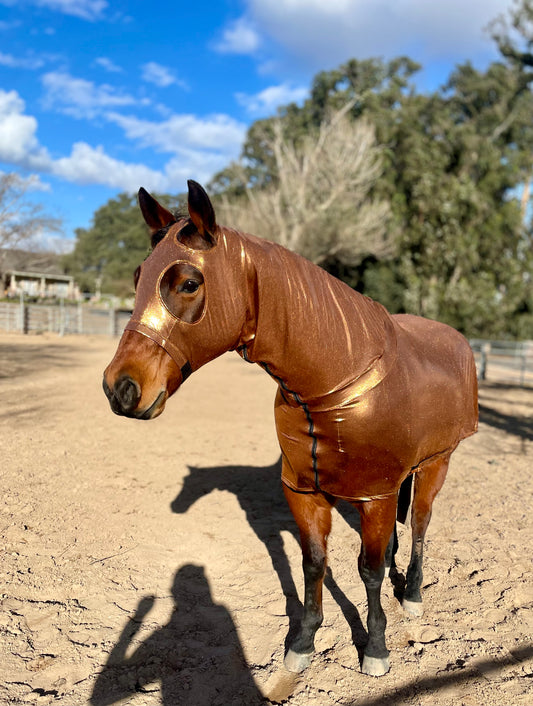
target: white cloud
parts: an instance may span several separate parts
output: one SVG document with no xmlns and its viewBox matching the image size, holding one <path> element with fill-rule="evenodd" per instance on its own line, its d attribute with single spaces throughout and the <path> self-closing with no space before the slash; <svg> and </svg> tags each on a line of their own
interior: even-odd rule
<svg viewBox="0 0 533 706">
<path fill-rule="evenodd" d="M 106 57 L 99 57 L 94 60 L 94 64 L 102 68 L 111 73 L 122 73 L 123 69 L 112 61 L 112 60 Z"/>
<path fill-rule="evenodd" d="M 277 0 L 247 0 L 246 19 L 261 29 L 265 36 L 282 47 L 287 56 L 312 70 L 328 68 L 352 57 L 361 59 L 379 56 L 390 58 L 404 53 L 418 59 L 450 59 L 458 61 L 472 57 L 477 52 L 488 52 L 491 44 L 483 29 L 496 16 L 508 8 L 509 0 L 447 0 L 443 2 L 430 2 L 423 0 L 326 0 L 286 0 L 282 3 Z"/>
<path fill-rule="evenodd" d="M 159 87 L 165 88 L 173 84 L 179 85 L 183 88 L 187 88 L 186 84 L 175 76 L 171 69 L 155 62 L 148 62 L 141 67 L 142 71 L 141 78 L 146 82 L 154 84 Z"/>
<path fill-rule="evenodd" d="M 64 72 L 51 72 L 43 75 L 41 79 L 46 92 L 44 99 L 45 106 L 77 118 L 92 118 L 104 111 L 115 108 L 134 105 L 139 103 L 138 99 L 126 93 L 121 92 L 108 84 L 96 85 L 90 81 L 84 79 L 73 77 L 69 74 Z"/>
<path fill-rule="evenodd" d="M 278 107 L 286 105 L 290 103 L 299 103 L 309 96 L 309 89 L 302 87 L 291 87 L 287 82 L 279 85 L 269 87 L 254 95 L 249 95 L 242 93 L 235 94 L 237 101 L 246 108 L 247 112 L 254 116 L 265 116 L 273 114 Z"/>
<path fill-rule="evenodd" d="M 51 10 L 56 11 L 83 19 L 93 21 L 101 18 L 108 5 L 107 0 L 29 0 L 29 2 L 42 7 L 46 7 Z"/>
<path fill-rule="evenodd" d="M 214 150 L 218 152 L 232 154 L 241 147 L 246 131 L 246 125 L 224 114 L 216 114 L 204 119 L 190 114 L 174 114 L 165 120 L 158 122 L 142 120 L 132 116 L 126 116 L 116 113 L 108 113 L 107 118 L 122 128 L 129 139 L 138 141 L 142 146 L 154 148 L 161 152 L 177 153 L 184 147 L 206 150 Z"/>
<path fill-rule="evenodd" d="M 127 163 L 113 158 L 106 154 L 102 147 L 93 148 L 85 143 L 75 143 L 70 156 L 56 160 L 50 166 L 51 173 L 68 181 L 79 184 L 98 184 L 134 193 L 142 186 L 150 191 L 165 192 L 175 192 L 183 189 L 186 180 L 192 177 L 200 181 L 206 181 L 216 172 L 227 166 L 227 155 L 211 151 L 205 151 L 183 147 L 178 149 L 179 155 L 168 160 L 161 171 L 154 170 L 140 163 Z"/>
<path fill-rule="evenodd" d="M 39 58 L 30 56 L 22 57 L 14 57 L 13 55 L 0 52 L 0 65 L 10 68 L 20 68 L 33 70 L 40 68 L 44 65 L 44 61 Z"/>
<path fill-rule="evenodd" d="M 70 156 L 58 159 L 50 164 L 50 171 L 55 175 L 63 178 L 70 182 L 81 184 L 102 184 L 114 188 L 135 192 L 141 184 L 146 183 L 154 190 L 159 189 L 163 183 L 163 179 L 160 173 L 141 164 L 127 163 L 113 158 L 106 154 L 102 147 L 94 148 L 80 141 L 73 146 Z"/>
<path fill-rule="evenodd" d="M 84 142 L 76 142 L 68 156 L 53 159 L 37 138 L 37 120 L 33 116 L 25 114 L 25 104 L 16 91 L 6 92 L 0 89 L 0 162 L 33 170 L 41 174 L 50 174 L 74 183 L 107 185 L 112 188 L 134 192 L 142 185 L 149 190 L 171 192 L 181 189 L 186 178 L 193 177 L 200 180 L 207 180 L 217 171 L 225 167 L 230 159 L 238 156 L 247 127 L 225 115 L 216 115 L 206 119 L 200 119 L 192 115 L 173 115 L 160 123 L 140 120 L 134 117 L 127 117 L 114 113 L 102 113 L 102 116 L 120 126 L 125 132 L 127 138 L 136 142 L 136 146 L 148 146 L 171 156 L 161 171 L 155 170 L 139 162 L 125 162 L 108 155 L 103 147 L 94 147 Z M 47 186 L 41 182 L 34 182 L 34 189 L 41 183 L 43 190 Z"/>
<path fill-rule="evenodd" d="M 16 91 L 7 92 L 0 89 L 0 161 L 9 164 L 11 163 L 33 169 L 39 169 L 45 166 L 49 160 L 49 156 L 46 150 L 40 146 L 36 136 L 37 126 L 37 120 L 32 116 L 24 115 L 25 104 Z"/>
<path fill-rule="evenodd" d="M 237 54 L 253 54 L 259 48 L 261 41 L 258 33 L 250 22 L 245 18 L 241 18 L 231 23 L 225 30 L 221 40 L 213 45 L 213 48 L 220 53 Z"/>
<path fill-rule="evenodd" d="M 74 183 L 89 184 L 102 184 L 115 188 L 135 191 L 141 183 L 150 184 L 151 188 L 158 189 L 164 184 L 163 175 L 141 164 L 127 163 L 115 159 L 107 155 L 101 147 L 93 148 L 85 143 L 77 143 L 73 146 L 70 156 L 53 160 L 46 149 L 40 145 L 36 135 L 37 129 L 37 120 L 32 116 L 24 115 L 25 103 L 15 91 L 7 92 L 0 90 L 0 162 L 37 170 L 42 173 L 53 174 Z M 33 176 L 32 181 L 33 188 L 46 187 Z"/>
<path fill-rule="evenodd" d="M 0 0 L 0 4 L 10 6 L 17 4 L 22 6 L 23 4 L 46 8 L 52 11 L 58 12 L 90 21 L 94 21 L 102 18 L 108 6 L 107 0 Z"/>
</svg>

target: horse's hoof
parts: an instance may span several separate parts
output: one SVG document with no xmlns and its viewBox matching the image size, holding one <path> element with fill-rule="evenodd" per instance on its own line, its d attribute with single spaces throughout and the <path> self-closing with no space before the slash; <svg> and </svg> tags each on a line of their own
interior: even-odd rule
<svg viewBox="0 0 533 706">
<path fill-rule="evenodd" d="M 411 601 L 403 598 L 402 606 L 406 613 L 414 617 L 421 617 L 424 612 L 423 603 L 419 602 Z"/>
<path fill-rule="evenodd" d="M 387 673 L 390 669 L 389 657 L 380 658 L 364 655 L 361 671 L 365 674 L 376 677 L 382 676 Z"/>
<path fill-rule="evenodd" d="M 305 670 L 311 663 L 313 652 L 307 653 L 297 653 L 290 649 L 289 649 L 284 660 L 284 666 L 289 672 L 299 673 Z"/>
</svg>

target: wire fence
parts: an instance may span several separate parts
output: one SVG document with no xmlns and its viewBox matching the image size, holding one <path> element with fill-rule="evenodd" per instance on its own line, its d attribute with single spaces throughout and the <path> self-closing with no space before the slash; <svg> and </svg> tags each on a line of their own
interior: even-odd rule
<svg viewBox="0 0 533 706">
<path fill-rule="evenodd" d="M 111 308 L 98 308 L 85 302 L 69 303 L 63 301 L 50 305 L 30 303 L 22 298 L 17 302 L 0 302 L 0 330 L 10 332 L 35 333 L 50 332 L 62 335 L 76 334 L 120 336 L 131 316 L 131 310 Z M 533 341 L 512 342 L 508 341 L 494 341 L 482 339 L 472 339 L 470 343 L 474 352 L 479 379 L 483 381 L 515 384 L 523 386 L 533 386 Z"/>
</svg>

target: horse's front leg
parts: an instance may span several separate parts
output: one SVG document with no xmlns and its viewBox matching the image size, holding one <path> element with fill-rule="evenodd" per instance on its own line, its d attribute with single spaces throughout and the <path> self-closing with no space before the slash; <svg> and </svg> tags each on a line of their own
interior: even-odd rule
<svg viewBox="0 0 533 706">
<path fill-rule="evenodd" d="M 330 496 L 319 493 L 296 493 L 284 485 L 284 492 L 290 508 L 299 528 L 301 542 L 305 588 L 303 615 L 298 633 L 291 644 L 284 661 L 285 667 L 291 672 L 301 672 L 310 664 L 314 649 L 314 637 L 323 620 L 322 601 L 322 590 L 327 560 L 327 541 L 331 528 L 331 510 L 336 500 Z"/>
<path fill-rule="evenodd" d="M 397 499 L 395 495 L 384 499 L 355 503 L 361 518 L 361 534 L 362 542 L 358 565 L 360 574 L 365 586 L 367 597 L 368 614 L 367 619 L 368 641 L 363 654 L 362 672 L 374 676 L 381 676 L 389 671 L 389 653 L 386 647 L 385 637 L 386 619 L 381 603 L 381 588 L 385 572 L 385 553 L 395 526 Z"/>
</svg>

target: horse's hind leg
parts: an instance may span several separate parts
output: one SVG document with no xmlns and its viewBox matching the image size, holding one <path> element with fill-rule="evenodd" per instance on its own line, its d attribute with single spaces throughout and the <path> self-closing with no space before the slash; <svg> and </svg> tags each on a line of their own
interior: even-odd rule
<svg viewBox="0 0 533 706">
<path fill-rule="evenodd" d="M 327 559 L 327 539 L 331 529 L 331 510 L 335 500 L 330 496 L 319 493 L 302 494 L 294 492 L 284 485 L 284 492 L 290 508 L 299 528 L 303 560 L 303 567 L 305 586 L 304 609 L 300 628 L 285 657 L 285 667 L 291 672 L 301 672 L 309 665 L 314 651 L 314 637 L 323 620 L 322 603 L 322 591 Z"/>
<path fill-rule="evenodd" d="M 406 585 L 402 605 L 406 612 L 417 617 L 423 614 L 422 598 L 420 590 L 423 578 L 422 567 L 425 534 L 431 518 L 433 501 L 443 485 L 447 472 L 449 461 L 449 455 L 437 459 L 427 465 L 415 474 L 415 483 L 411 518 L 412 528 L 412 547 L 411 556 L 406 578 Z"/>
<path fill-rule="evenodd" d="M 381 603 L 381 588 L 385 572 L 385 555 L 394 527 L 396 518 L 397 500 L 394 495 L 383 499 L 356 503 L 361 519 L 361 551 L 358 564 L 360 575 L 364 583 L 367 595 L 368 614 L 367 619 L 368 641 L 363 654 L 362 672 L 374 676 L 381 676 L 389 671 L 389 653 L 386 647 L 385 637 L 386 619 Z"/>
</svg>

